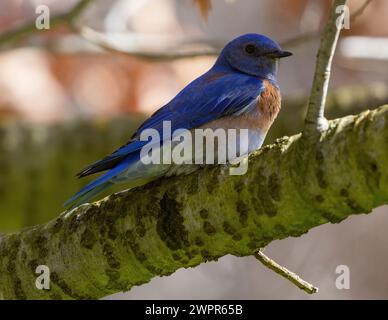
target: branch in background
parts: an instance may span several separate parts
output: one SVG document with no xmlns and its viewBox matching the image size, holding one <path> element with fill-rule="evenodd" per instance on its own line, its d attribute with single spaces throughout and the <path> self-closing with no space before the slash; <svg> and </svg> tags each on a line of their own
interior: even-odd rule
<svg viewBox="0 0 388 320">
<path fill-rule="evenodd" d="M 89 4 L 92 0 L 81 0 L 73 9 L 66 13 L 55 16 L 50 20 L 51 27 L 55 27 L 62 24 L 66 24 L 82 36 L 87 40 L 103 49 L 112 52 L 130 55 L 150 60 L 169 60 L 185 58 L 189 58 L 203 56 L 215 56 L 219 54 L 221 41 L 209 40 L 196 41 L 196 43 L 208 46 L 211 48 L 188 50 L 185 51 L 167 48 L 154 50 L 146 49 L 135 46 L 131 48 L 125 48 L 110 41 L 109 35 L 99 32 L 87 27 L 78 27 L 74 24 L 76 19 Z M 39 31 L 35 26 L 35 21 L 26 24 L 16 29 L 0 35 L 0 46 L 10 43 L 23 38 L 35 32 Z M 320 34 L 315 32 L 310 32 L 289 39 L 281 42 L 280 45 L 285 48 L 291 48 L 316 39 Z M 203 1 L 196 0 L 202 14 L 207 14 L 211 6 L 211 2 L 207 0 Z M 360 16 L 372 0 L 366 0 L 364 4 L 351 15 L 351 23 L 359 16 Z M 174 48 L 180 47 L 180 43 L 175 43 Z"/>
<path fill-rule="evenodd" d="M 168 60 L 206 56 L 215 56 L 219 54 L 220 49 L 219 45 L 221 41 L 209 40 L 195 41 L 199 44 L 211 45 L 209 49 L 199 49 L 182 51 L 178 51 L 175 49 L 164 48 L 164 49 L 143 50 L 139 46 L 134 46 L 130 48 L 124 48 L 122 44 L 116 44 L 110 39 L 109 35 L 94 30 L 88 27 L 81 27 L 79 33 L 87 40 L 101 48 L 111 52 L 126 54 L 150 60 Z M 288 48 L 296 47 L 319 37 L 319 33 L 315 32 L 309 32 L 280 42 L 281 47 Z M 199 6 L 201 14 L 207 19 L 208 12 L 211 8 L 211 2 L 208 0 L 203 1 L 198 1 L 197 4 Z M 352 23 L 363 13 L 365 9 L 373 0 L 366 0 L 363 5 L 351 14 L 350 21 Z M 178 42 L 173 47 L 177 48 L 181 46 Z"/>
<path fill-rule="evenodd" d="M 117 45 L 110 41 L 109 36 L 103 33 L 99 32 L 87 27 L 78 27 L 75 22 L 75 21 L 93 0 L 82 0 L 68 12 L 50 18 L 50 25 L 51 29 L 64 24 L 68 26 L 87 40 L 101 48 L 111 52 L 126 54 L 149 60 L 170 60 L 184 58 L 189 58 L 201 56 L 213 56 L 218 55 L 220 49 L 214 48 L 208 48 L 182 51 L 165 48 L 163 50 L 151 48 L 147 49 L 136 46 L 132 48 L 124 48 Z M 0 35 L 0 47 L 24 38 L 40 30 L 36 28 L 35 21 L 30 21 L 16 29 L 11 30 Z M 203 40 L 201 45 L 209 46 L 209 41 Z M 175 43 L 173 47 L 179 47 L 181 43 Z M 188 43 L 187 39 L 184 43 Z M 194 41 L 197 43 L 200 41 Z"/>
<path fill-rule="evenodd" d="M 359 16 L 363 14 L 363 13 L 366 8 L 373 0 L 365 0 L 365 2 L 352 14 L 351 15 L 350 22 L 354 22 Z"/>
<path fill-rule="evenodd" d="M 316 226 L 329 222 L 338 223 L 353 214 L 370 212 L 373 208 L 388 203 L 388 105 L 374 111 L 330 121 L 328 130 L 323 133 L 319 144 L 306 145 L 300 135 L 283 138 L 251 155 L 247 174 L 240 176 L 230 176 L 228 170 L 219 166 L 209 167 L 187 176 L 182 176 L 156 181 L 143 187 L 113 195 L 97 203 L 83 205 L 44 225 L 36 226 L 2 237 L 0 241 L 0 296 L 9 299 L 69 299 L 100 298 L 116 292 L 129 290 L 134 286 L 146 283 L 156 276 L 168 275 L 180 268 L 193 267 L 203 262 L 217 259 L 227 254 L 238 256 L 249 256 L 276 239 L 299 236 Z M 47 265 L 50 269 L 50 290 L 36 290 L 36 265 Z M 301 166 L 300 159 L 301 154 L 306 161 Z"/>
<path fill-rule="evenodd" d="M 319 33 L 315 32 L 309 32 L 302 34 L 288 39 L 281 42 L 280 41 L 280 46 L 283 48 L 291 48 L 296 47 L 305 43 L 316 39 L 319 37 Z"/>
<path fill-rule="evenodd" d="M 93 0 L 80 0 L 71 10 L 65 13 L 59 14 L 50 18 L 50 28 L 56 27 L 59 25 L 66 24 L 72 28 L 73 28 L 75 19 L 82 13 Z M 0 35 L 0 47 L 25 37 L 38 31 L 35 25 L 35 20 L 34 20 L 23 25 L 18 28 L 11 30 Z"/>
<path fill-rule="evenodd" d="M 330 76 L 332 60 L 334 55 L 342 24 L 345 14 L 344 10 L 339 16 L 336 10 L 337 7 L 345 4 L 347 0 L 335 0 L 333 4 L 329 18 L 321 38 L 321 42 L 317 57 L 316 68 L 309 100 L 307 113 L 305 120 L 305 127 L 303 133 L 304 136 L 315 141 L 315 138 L 319 137 L 320 133 L 328 128 L 328 124 L 326 119 L 324 116 L 324 111 Z"/>
<path fill-rule="evenodd" d="M 265 255 L 261 249 L 254 254 L 255 258 L 259 260 L 263 265 L 272 270 L 283 277 L 288 280 L 302 290 L 309 294 L 318 293 L 318 288 L 309 283 L 302 279 L 297 275 L 286 268 L 280 265 Z"/>
<path fill-rule="evenodd" d="M 209 40 L 194 41 L 198 44 L 204 44 L 211 47 L 210 48 L 204 49 L 194 49 L 183 51 L 178 51 L 175 49 L 166 48 L 162 49 L 145 50 L 137 46 L 129 47 L 123 47 L 122 43 L 113 43 L 108 34 L 102 33 L 94 30 L 88 27 L 83 27 L 79 29 L 79 33 L 87 40 L 101 48 L 111 52 L 126 54 L 150 60 L 168 60 L 206 56 L 215 56 L 219 54 L 221 41 Z M 286 48 L 296 47 L 319 37 L 319 33 L 315 32 L 309 32 L 280 42 L 280 46 Z M 211 8 L 211 2 L 208 0 L 203 1 L 195 0 L 200 9 L 201 14 L 207 19 L 208 12 Z M 351 14 L 350 21 L 352 23 L 363 13 L 365 9 L 373 0 L 366 0 L 363 5 Z M 180 48 L 180 43 L 175 43 L 174 48 Z"/>
<path fill-rule="evenodd" d="M 111 196 L 100 203 L 82 206 L 44 226 L 35 227 L 0 238 L 0 255 L 4 258 L 0 263 L 0 298 L 90 298 L 99 297 L 149 281 L 154 275 L 167 275 L 181 267 L 194 266 L 201 262 L 216 259 L 224 254 L 245 255 L 254 255 L 267 266 L 289 279 L 305 290 L 312 292 L 316 289 L 260 253 L 255 252 L 255 248 L 264 246 L 274 239 L 300 235 L 312 227 L 327 222 L 338 222 L 353 213 L 365 212 L 376 206 L 387 202 L 386 188 L 388 179 L 385 172 L 380 169 L 386 165 L 388 157 L 385 150 L 376 154 L 369 146 L 373 145 L 386 150 L 387 132 L 386 127 L 388 108 L 384 107 L 377 111 L 331 122 L 328 132 L 324 133 L 320 145 L 302 146 L 300 136 L 285 138 L 250 157 L 253 166 L 248 175 L 241 177 L 230 177 L 217 167 L 186 177 L 172 178 L 165 183 L 155 182 L 149 189 L 143 188 Z M 322 38 L 309 109 L 315 102 L 317 114 L 315 130 L 319 132 L 319 120 L 324 120 L 323 113 L 331 62 L 339 32 L 333 28 L 336 18 L 333 12 Z M 53 288 L 48 292 L 36 290 L 34 269 L 39 264 L 45 264 L 54 270 L 51 274 Z M 307 166 L 299 167 L 301 154 Z M 136 52 L 148 58 L 149 52 Z M 340 174 L 343 181 L 332 179 Z M 335 6 L 347 2 L 337 0 Z M 238 232 L 233 226 L 241 224 Z M 153 256 L 146 256 L 147 252 L 153 252 Z M 248 187 L 256 184 L 257 190 Z M 101 264 L 101 258 L 107 261 Z M 306 126 L 305 134 L 309 134 Z"/>
<path fill-rule="evenodd" d="M 80 36 L 101 48 L 111 52 L 129 55 L 140 58 L 150 60 L 173 60 L 185 58 L 190 58 L 202 56 L 213 56 L 218 55 L 219 51 L 218 49 L 211 48 L 180 50 L 168 48 L 167 47 L 162 49 L 158 48 L 151 48 L 147 45 L 142 47 L 149 47 L 149 49 L 143 49 L 138 44 L 128 47 L 131 41 L 126 41 L 126 43 L 115 43 L 110 39 L 109 35 L 96 31 L 88 27 L 81 27 L 79 30 Z M 175 48 L 180 47 L 180 44 L 176 43 L 172 46 Z M 153 45 L 156 41 L 149 41 L 149 44 Z M 161 38 L 156 42 L 163 42 Z M 186 40 L 185 43 L 190 42 Z"/>
</svg>

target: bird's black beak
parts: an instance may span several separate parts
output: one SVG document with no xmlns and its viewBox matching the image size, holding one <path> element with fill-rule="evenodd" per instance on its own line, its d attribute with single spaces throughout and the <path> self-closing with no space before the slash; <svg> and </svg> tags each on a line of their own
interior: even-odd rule
<svg viewBox="0 0 388 320">
<path fill-rule="evenodd" d="M 277 51 L 266 54 L 266 56 L 273 58 L 279 58 L 277 59 L 287 57 L 293 55 L 292 53 L 288 51 L 278 50 Z"/>
</svg>

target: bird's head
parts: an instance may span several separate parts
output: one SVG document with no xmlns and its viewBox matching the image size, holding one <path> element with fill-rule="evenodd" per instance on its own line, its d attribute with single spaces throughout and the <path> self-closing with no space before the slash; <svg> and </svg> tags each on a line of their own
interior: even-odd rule
<svg viewBox="0 0 388 320">
<path fill-rule="evenodd" d="M 257 34 L 245 34 L 234 39 L 225 46 L 221 52 L 215 66 L 225 67 L 227 65 L 239 71 L 250 75 L 272 80 L 275 80 L 277 69 L 277 63 L 278 59 L 292 55 L 292 53 L 287 51 L 283 51 L 277 43 L 271 39 L 265 36 Z"/>
</svg>

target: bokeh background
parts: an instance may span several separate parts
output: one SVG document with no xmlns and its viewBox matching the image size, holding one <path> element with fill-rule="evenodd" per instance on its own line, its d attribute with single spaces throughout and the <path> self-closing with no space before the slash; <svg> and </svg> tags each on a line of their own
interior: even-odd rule
<svg viewBox="0 0 388 320">
<path fill-rule="evenodd" d="M 145 117 L 166 103 L 183 87 L 214 64 L 215 56 L 199 54 L 216 52 L 230 39 L 247 32 L 262 33 L 275 39 L 287 49 L 294 52 L 294 56 L 281 62 L 278 77 L 284 99 L 281 113 L 267 139 L 266 144 L 279 137 L 296 133 L 302 129 L 306 103 L 314 71 L 315 57 L 319 43 L 319 34 L 326 20 L 330 0 L 213 0 L 209 8 L 209 1 L 171 0 L 90 0 L 71 24 L 56 18 L 69 13 L 79 1 L 39 0 L 0 0 L 0 233 L 12 232 L 28 226 L 49 221 L 63 211 L 62 203 L 88 181 L 74 178 L 76 172 L 125 143 Z M 171 276 L 153 279 L 150 283 L 106 298 L 111 299 L 257 299 L 265 298 L 332 299 L 388 299 L 388 236 L 388 207 L 380 207 L 369 215 L 353 216 L 337 225 L 325 225 L 314 229 L 304 236 L 272 242 L 266 249 L 267 254 L 318 287 L 320 293 L 309 296 L 264 267 L 253 258 L 224 257 L 217 262 L 210 262 L 191 269 L 179 270 Z M 368 4 L 342 34 L 334 61 L 327 111 L 329 119 L 388 104 L 388 0 L 349 0 L 351 14 Z M 41 4 L 49 6 L 51 19 L 50 30 L 35 30 L 36 8 Z M 335 285 L 337 265 L 347 265 L 350 270 L 350 290 L 338 290 Z M 187 58 L 169 59 L 176 54 L 187 54 Z M 152 52 L 154 60 L 144 59 Z M 31 28 L 20 29 L 25 24 Z"/>
</svg>

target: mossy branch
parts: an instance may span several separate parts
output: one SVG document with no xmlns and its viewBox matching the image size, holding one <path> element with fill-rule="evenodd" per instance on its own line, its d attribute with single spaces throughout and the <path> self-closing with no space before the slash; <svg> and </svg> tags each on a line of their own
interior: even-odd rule
<svg viewBox="0 0 388 320">
<path fill-rule="evenodd" d="M 26 227 L 47 222 L 57 216 L 61 204 L 78 189 L 90 181 L 74 179 L 74 172 L 87 164 L 92 162 L 128 141 L 128 137 L 144 120 L 144 116 L 132 114 L 127 116 L 109 120 L 95 119 L 43 126 L 39 126 L 18 121 L 0 121 L 0 233 L 14 232 Z M 355 114 L 364 110 L 366 106 L 373 108 L 388 103 L 388 86 L 381 84 L 372 84 L 368 86 L 361 85 L 336 89 L 329 93 L 325 111 L 330 119 L 336 118 L 349 114 Z M 289 136 L 300 132 L 303 127 L 303 119 L 307 100 L 306 96 L 286 97 L 282 101 L 283 108 L 266 138 L 266 143 L 272 143 L 276 137 Z"/>
<path fill-rule="evenodd" d="M 328 222 L 337 223 L 353 214 L 370 212 L 373 208 L 388 203 L 388 105 L 373 111 L 367 111 L 355 116 L 349 116 L 329 122 L 329 129 L 321 134 L 318 144 L 306 146 L 300 134 L 280 139 L 274 144 L 264 148 L 250 156 L 248 174 L 240 176 L 229 176 L 229 171 L 221 167 L 209 167 L 190 175 L 160 180 L 143 187 L 113 195 L 99 202 L 82 206 L 60 216 L 47 224 L 26 229 L 20 232 L 3 236 L 0 240 L 0 297 L 11 299 L 70 299 L 99 298 L 120 291 L 125 291 L 149 281 L 156 276 L 166 276 L 181 268 L 193 267 L 203 262 L 217 259 L 227 254 L 238 256 L 249 256 L 272 241 L 292 236 L 299 236 L 314 227 Z M 50 268 L 51 290 L 39 290 L 35 287 L 36 265 L 46 265 Z"/>
</svg>

